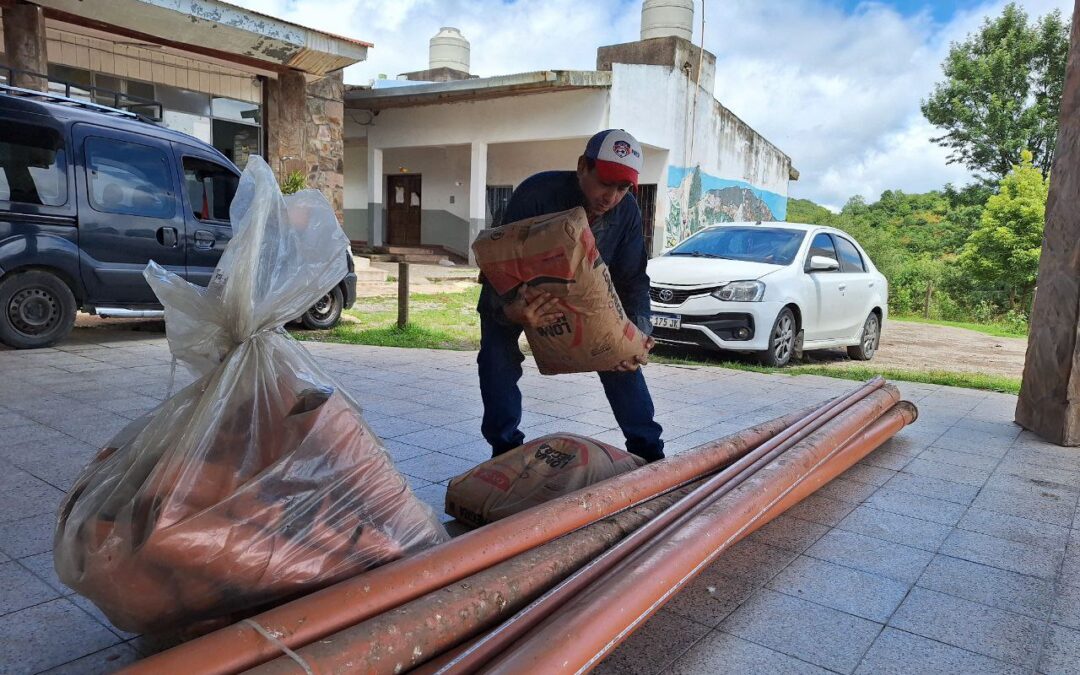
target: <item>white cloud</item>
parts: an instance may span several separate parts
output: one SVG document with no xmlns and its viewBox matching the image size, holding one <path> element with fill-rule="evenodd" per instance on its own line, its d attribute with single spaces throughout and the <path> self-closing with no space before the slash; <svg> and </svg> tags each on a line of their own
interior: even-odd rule
<svg viewBox="0 0 1080 675">
<path fill-rule="evenodd" d="M 443 26 L 457 26 L 471 43 L 471 73 L 486 76 L 545 69 L 590 69 L 595 67 L 597 46 L 638 39 L 640 4 L 625 0 L 519 0 L 515 2 L 453 0 L 231 0 L 240 5 L 312 27 L 375 43 L 367 61 L 346 69 L 346 82 L 363 85 L 382 73 L 391 78 L 402 72 L 426 69 L 428 61 L 428 40 Z"/>
<path fill-rule="evenodd" d="M 936 25 L 928 13 L 907 17 L 880 3 L 865 3 L 849 16 L 811 0 L 778 3 L 737 2 L 724 4 L 721 15 L 706 24 L 706 43 L 718 54 L 717 94 L 720 100 L 791 156 L 802 177 L 790 186 L 792 195 L 839 206 L 856 193 L 874 201 L 885 188 L 915 192 L 938 188 L 948 182 L 963 184 L 972 179 L 964 167 L 947 164 L 947 152 L 930 140 L 937 132 L 922 116 L 918 106 L 941 76 L 940 66 L 952 42 L 961 40 L 979 27 L 986 16 L 1000 13 L 1004 1 L 989 2 L 955 16 L 947 25 Z M 1034 0 L 1022 3 L 1032 17 L 1071 4 L 1067 0 Z"/>
<path fill-rule="evenodd" d="M 971 179 L 964 168 L 946 164 L 946 152 L 929 140 L 936 132 L 919 113 L 919 104 L 941 76 L 940 67 L 951 42 L 960 40 L 1003 7 L 1006 0 L 991 0 L 953 16 L 947 24 L 936 23 L 928 11 L 906 17 L 882 2 L 867 1 L 848 15 L 826 0 L 710 0 L 707 4 L 705 46 L 718 56 L 716 90 L 719 100 L 791 156 L 802 178 L 791 185 L 791 194 L 838 207 L 856 193 L 875 200 L 883 189 L 923 191 Z M 346 82 L 364 84 L 382 73 L 390 76 L 427 67 L 428 40 L 442 25 L 459 27 L 472 44 L 472 72 L 484 76 L 544 69 L 593 69 L 596 46 L 637 40 L 641 4 L 636 0 L 366 0 L 231 0 L 240 5 L 334 33 L 376 43 L 367 60 L 346 70 Z M 1069 16 L 1071 0 L 1021 0 L 1020 4 L 1035 18 L 1057 7 Z"/>
</svg>

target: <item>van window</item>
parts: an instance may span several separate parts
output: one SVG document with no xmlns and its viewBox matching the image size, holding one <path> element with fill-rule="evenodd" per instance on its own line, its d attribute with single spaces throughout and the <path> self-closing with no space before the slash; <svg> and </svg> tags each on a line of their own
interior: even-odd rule
<svg viewBox="0 0 1080 675">
<path fill-rule="evenodd" d="M 175 201 L 168 157 L 163 151 L 149 146 L 112 139 L 92 137 L 86 140 L 86 166 L 90 202 L 94 209 L 103 212 L 157 218 L 171 218 L 175 213 Z"/>
<path fill-rule="evenodd" d="M 210 161 L 184 156 L 183 161 L 186 187 L 190 206 L 196 219 L 203 221 L 214 221 L 229 222 L 229 209 L 238 185 L 239 177 L 226 167 Z"/>
<path fill-rule="evenodd" d="M 66 155 L 62 138 L 56 130 L 45 127 L 5 121 L 0 126 L 0 200 L 47 206 L 62 206 L 67 200 Z"/>
</svg>

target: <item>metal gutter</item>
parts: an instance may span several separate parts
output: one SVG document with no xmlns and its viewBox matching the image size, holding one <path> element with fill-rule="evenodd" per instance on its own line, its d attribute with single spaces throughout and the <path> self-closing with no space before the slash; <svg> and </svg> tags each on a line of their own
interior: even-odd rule
<svg viewBox="0 0 1080 675">
<path fill-rule="evenodd" d="M 383 89 L 355 88 L 346 90 L 345 102 L 347 108 L 375 110 L 498 98 L 529 94 L 582 89 L 610 88 L 612 81 L 612 73 L 604 71 L 552 71 L 548 70 L 485 78 L 480 78 L 437 83 L 422 83 L 390 87 Z"/>
</svg>

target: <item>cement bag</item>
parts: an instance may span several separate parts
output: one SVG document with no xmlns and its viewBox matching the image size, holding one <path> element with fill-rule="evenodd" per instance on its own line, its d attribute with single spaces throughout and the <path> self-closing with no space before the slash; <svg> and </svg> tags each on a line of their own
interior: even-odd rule
<svg viewBox="0 0 1080 675">
<path fill-rule="evenodd" d="M 540 372 L 546 375 L 565 373 L 614 370 L 620 362 L 638 357 L 644 360 L 648 353 L 647 338 L 626 315 L 612 283 L 609 271 L 598 251 L 584 211 L 579 207 L 564 212 L 528 219 L 482 231 L 471 247 L 484 276 L 501 297 L 521 291 L 529 301 L 545 290 L 556 298 L 564 317 L 553 324 L 536 329 L 526 328 L 525 333 Z"/>
<path fill-rule="evenodd" d="M 586 437 L 573 434 L 555 434 L 542 437 L 493 458 L 450 481 L 445 502 L 446 513 L 469 525 L 478 526 L 500 519 L 643 465 L 645 460 L 614 447 Z"/>
<path fill-rule="evenodd" d="M 118 628 L 142 633 L 192 625 L 250 610 L 351 576 L 449 539 L 432 512 L 414 496 L 349 395 L 281 327 L 299 315 L 345 275 L 347 242 L 325 197 L 311 189 L 283 199 L 268 165 L 252 156 L 241 180 L 230 213 L 235 235 L 223 255 L 208 288 L 196 287 L 151 262 L 145 275 L 165 309 L 168 342 L 173 356 L 202 377 L 116 436 L 82 474 L 61 506 L 55 533 L 54 560 L 60 580 L 92 600 Z"/>
</svg>

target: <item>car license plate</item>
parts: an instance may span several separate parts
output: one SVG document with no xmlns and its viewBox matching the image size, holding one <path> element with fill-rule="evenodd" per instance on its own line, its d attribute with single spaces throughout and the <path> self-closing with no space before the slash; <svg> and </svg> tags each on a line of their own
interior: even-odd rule
<svg viewBox="0 0 1080 675">
<path fill-rule="evenodd" d="M 651 314 L 651 322 L 654 327 L 664 328 L 678 330 L 681 328 L 681 316 L 677 315 L 657 314 Z"/>
</svg>

